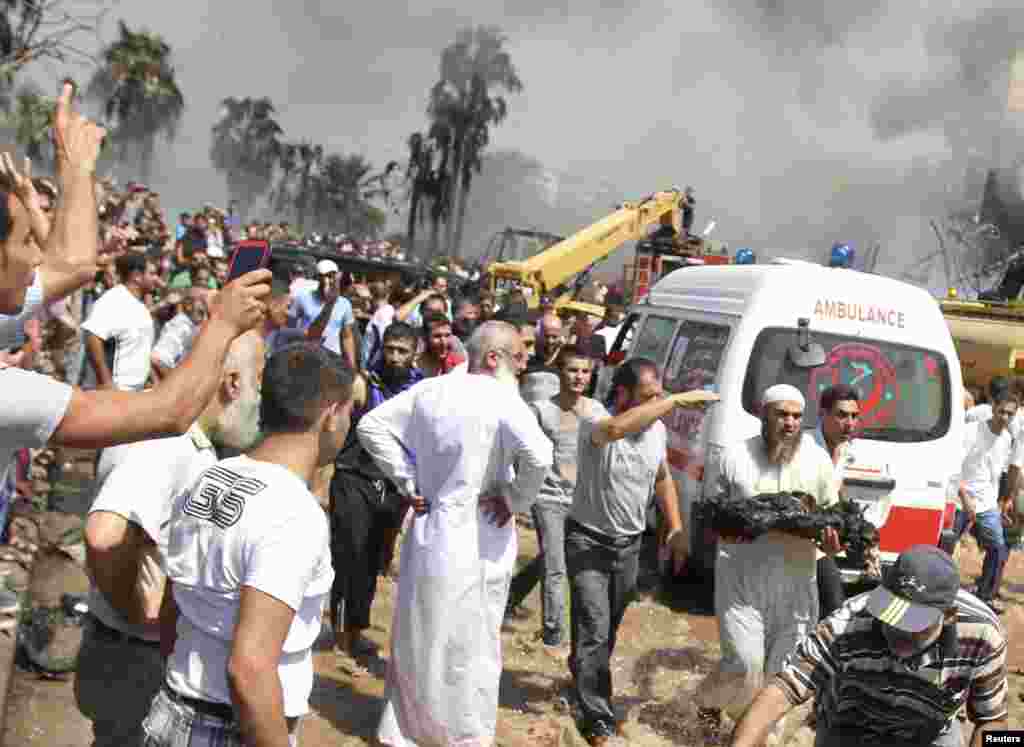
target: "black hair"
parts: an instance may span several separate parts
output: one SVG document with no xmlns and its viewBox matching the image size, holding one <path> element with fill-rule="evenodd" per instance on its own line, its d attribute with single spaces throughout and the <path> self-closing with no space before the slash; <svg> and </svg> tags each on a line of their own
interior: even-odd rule
<svg viewBox="0 0 1024 747">
<path fill-rule="evenodd" d="M 147 263 L 151 261 L 145 254 L 133 251 L 129 251 L 115 260 L 115 266 L 121 282 L 127 281 L 132 274 L 139 272 L 145 273 Z"/>
<path fill-rule="evenodd" d="M 642 357 L 635 357 L 627 360 L 618 366 L 614 373 L 608 396 L 608 405 L 612 404 L 616 398 L 619 387 L 624 387 L 628 390 L 632 390 L 637 386 L 644 371 L 652 370 L 658 372 L 658 366 L 653 360 Z"/>
<path fill-rule="evenodd" d="M 404 322 L 400 322 L 396 321 L 391 323 L 385 330 L 383 337 L 384 343 L 394 339 L 409 340 L 416 341 L 418 336 L 414 327 Z"/>
<path fill-rule="evenodd" d="M 831 412 L 836 402 L 855 401 L 859 402 L 861 398 L 859 393 L 854 387 L 844 384 L 839 384 L 827 387 L 821 394 L 819 401 L 819 413 L 827 413 Z"/>
<path fill-rule="evenodd" d="M 575 345 L 565 345 L 560 350 L 557 359 L 557 365 L 559 369 L 563 368 L 569 359 L 574 358 L 586 360 L 593 364 L 593 358 L 581 348 Z"/>
<path fill-rule="evenodd" d="M 422 301 L 421 306 L 424 308 L 433 303 L 440 303 L 447 310 L 448 306 L 447 301 L 443 295 L 437 294 L 433 294 L 428 296 Z"/>
<path fill-rule="evenodd" d="M 997 376 L 990 380 L 988 388 L 988 395 L 992 403 L 1005 400 L 1009 396 L 1010 388 L 1010 383 L 1007 377 L 1001 376 Z"/>
<path fill-rule="evenodd" d="M 422 333 L 424 338 L 429 338 L 431 334 L 431 327 L 436 324 L 440 324 L 451 325 L 451 322 L 445 314 L 434 312 L 428 312 L 423 315 L 422 326 Z"/>
<path fill-rule="evenodd" d="M 334 403 L 344 403 L 351 399 L 354 373 L 339 355 L 314 342 L 303 342 L 288 345 L 271 356 L 266 364 L 261 387 L 260 416 L 261 428 L 265 433 L 306 431 L 313 426 L 326 408 Z"/>
</svg>

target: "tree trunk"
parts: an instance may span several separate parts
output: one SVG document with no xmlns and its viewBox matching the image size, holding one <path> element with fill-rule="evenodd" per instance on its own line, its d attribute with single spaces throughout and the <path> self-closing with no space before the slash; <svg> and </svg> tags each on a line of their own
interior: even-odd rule
<svg viewBox="0 0 1024 747">
<path fill-rule="evenodd" d="M 155 145 L 154 138 L 151 136 L 143 139 L 139 142 L 140 162 L 140 177 L 142 182 L 147 188 L 151 187 L 151 181 L 155 151 Z"/>
<path fill-rule="evenodd" d="M 454 243 L 452 251 L 455 257 L 461 257 L 461 247 L 463 238 L 464 226 L 468 203 L 469 192 L 468 185 L 462 183 L 460 188 L 457 216 L 455 223 Z"/>
<path fill-rule="evenodd" d="M 438 218 L 431 216 L 432 225 L 431 238 L 431 251 L 430 256 L 426 258 L 428 261 L 438 256 L 440 247 L 440 230 L 442 221 Z"/>
<path fill-rule="evenodd" d="M 410 204 L 407 231 L 410 257 L 415 255 L 416 247 L 415 235 L 419 214 L 420 200 L 421 200 L 418 188 L 414 185 L 412 194 L 410 200 Z"/>
<path fill-rule="evenodd" d="M 445 245 L 447 254 L 458 259 L 458 249 L 454 241 L 456 222 L 454 218 L 456 205 L 459 199 L 460 189 L 460 175 L 463 158 L 463 145 L 465 137 L 464 133 L 456 133 L 452 148 L 452 166 L 450 172 L 450 178 L 446 187 L 446 199 L 448 207 L 448 218 L 446 225 Z"/>
</svg>

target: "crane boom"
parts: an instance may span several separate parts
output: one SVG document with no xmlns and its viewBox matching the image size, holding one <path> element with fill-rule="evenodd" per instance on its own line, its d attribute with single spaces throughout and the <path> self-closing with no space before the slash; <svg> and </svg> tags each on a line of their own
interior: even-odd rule
<svg viewBox="0 0 1024 747">
<path fill-rule="evenodd" d="M 516 281 L 523 286 L 532 288 L 531 306 L 542 296 L 549 294 L 609 255 L 627 241 L 644 239 L 648 228 L 655 225 L 670 226 L 676 236 L 681 232 L 683 194 L 677 189 L 652 194 L 640 202 L 624 204 L 613 213 L 524 261 L 494 263 L 487 269 L 494 281 Z"/>
</svg>

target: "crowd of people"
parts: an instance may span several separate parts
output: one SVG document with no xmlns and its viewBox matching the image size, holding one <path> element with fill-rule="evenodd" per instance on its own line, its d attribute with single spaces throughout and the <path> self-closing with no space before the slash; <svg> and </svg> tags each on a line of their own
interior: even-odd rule
<svg viewBox="0 0 1024 747">
<path fill-rule="evenodd" d="M 314 682 L 312 650 L 328 613 L 338 657 L 357 667 L 379 658 L 366 636 L 378 580 L 402 541 L 385 698 L 376 738 L 384 745 L 492 745 L 496 730 L 503 622 L 533 585 L 541 584 L 540 640 L 568 664 L 579 730 L 591 745 L 620 741 L 611 664 L 620 625 L 637 589 L 641 546 L 655 515 L 662 555 L 673 573 L 685 567 L 690 544 L 667 454 L 666 416 L 678 408 L 706 408 L 719 398 L 704 390 L 665 393 L 658 363 L 638 356 L 611 368 L 605 358 L 623 323 L 620 299 L 605 294 L 606 316 L 564 315 L 546 298 L 536 320 L 520 290 L 496 297 L 464 267 L 393 284 L 342 273 L 336 261 L 276 262 L 227 282 L 227 259 L 233 242 L 289 227 L 240 226 L 231 209 L 183 216 L 173 234 L 160 218 L 159 197 L 133 184 L 121 197 L 96 187 L 94 171 L 104 131 L 75 112 L 67 85 L 55 112 L 56 179 L 43 182 L 2 156 L 4 220 L 0 256 L 0 328 L 5 336 L 0 453 L 14 497 L 22 490 L 19 451 L 57 446 L 97 450 L 96 493 L 85 524 L 86 559 L 92 587 L 76 675 L 76 698 L 98 745 L 296 745 Z M 832 558 L 843 548 L 835 530 L 814 541 L 773 531 L 750 543 L 722 536 L 716 565 L 715 602 L 723 653 L 720 665 L 696 694 L 709 729 L 728 711 L 738 720 L 732 743 L 757 746 L 794 706 L 815 697 L 818 744 L 959 745 L 961 711 L 977 724 L 971 744 L 1007 722 L 1006 637 L 992 604 L 1004 560 L 994 540 L 976 595 L 960 588 L 959 570 L 948 552 L 923 545 L 908 549 L 875 591 L 845 600 Z M 859 411 L 858 392 L 837 386 L 823 392 L 818 433 L 803 430 L 804 396 L 790 385 L 775 385 L 760 393 L 762 431 L 709 459 L 705 490 L 729 498 L 798 490 L 825 507 L 839 499 Z M 987 538 L 990 496 L 977 486 L 999 474 L 1017 401 L 998 387 L 967 452 L 980 466 L 965 483 L 965 516 Z M 542 554 L 517 574 L 517 514 L 531 513 Z M 68 328 L 42 372 L 32 357 L 47 324 Z M 594 397 L 602 376 L 608 396 Z"/>
</svg>

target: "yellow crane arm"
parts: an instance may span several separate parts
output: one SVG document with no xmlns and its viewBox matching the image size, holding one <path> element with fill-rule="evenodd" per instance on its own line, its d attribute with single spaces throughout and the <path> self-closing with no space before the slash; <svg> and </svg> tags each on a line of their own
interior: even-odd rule
<svg viewBox="0 0 1024 747">
<path fill-rule="evenodd" d="M 605 258 L 625 242 L 645 238 L 647 229 L 654 225 L 671 225 L 677 236 L 681 230 L 681 204 L 683 196 L 678 189 L 656 193 L 637 203 L 625 203 L 618 210 L 524 261 L 494 263 L 487 270 L 495 280 L 514 280 L 533 289 L 532 305 L 543 295 L 564 284 L 596 262 Z"/>
</svg>

